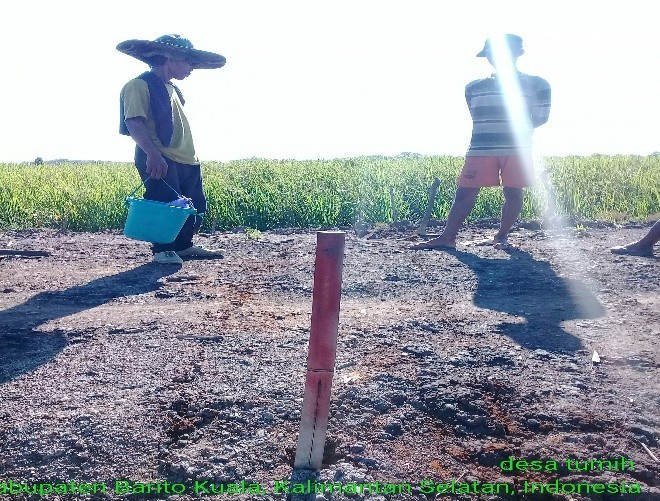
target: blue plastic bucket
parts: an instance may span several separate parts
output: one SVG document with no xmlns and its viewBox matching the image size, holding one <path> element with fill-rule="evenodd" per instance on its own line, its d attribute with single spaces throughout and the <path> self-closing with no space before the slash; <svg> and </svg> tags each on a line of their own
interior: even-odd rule
<svg viewBox="0 0 660 501">
<path fill-rule="evenodd" d="M 128 209 L 128 214 L 124 230 L 124 235 L 129 238 L 148 242 L 164 244 L 173 242 L 189 216 L 197 213 L 196 209 L 190 208 L 175 207 L 166 203 L 139 198 L 127 197 L 126 202 Z"/>
</svg>

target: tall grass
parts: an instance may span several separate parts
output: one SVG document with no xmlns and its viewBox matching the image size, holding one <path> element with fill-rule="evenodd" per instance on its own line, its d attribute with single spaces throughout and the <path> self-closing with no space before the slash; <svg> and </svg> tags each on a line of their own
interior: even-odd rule
<svg viewBox="0 0 660 501">
<path fill-rule="evenodd" d="M 594 155 L 589 157 L 550 157 L 545 160 L 552 184 L 557 192 L 558 204 L 565 214 L 576 218 L 593 219 L 639 219 L 658 214 L 660 210 L 660 155 L 644 156 L 612 156 Z"/>
<path fill-rule="evenodd" d="M 389 189 L 393 187 L 399 219 L 418 220 L 426 208 L 428 187 L 436 176 L 441 180 L 432 216 L 445 219 L 455 195 L 455 181 L 463 162 L 462 157 L 410 156 L 406 157 L 364 157 L 344 159 L 304 161 L 250 159 L 225 163 L 211 162 L 203 164 L 204 183 L 209 203 L 204 225 L 207 230 L 212 224 L 220 230 L 243 226 L 262 230 L 278 227 L 323 227 L 351 225 L 357 217 L 370 222 L 386 222 L 391 220 L 392 210 Z M 34 165 L 28 164 L 0 164 L 0 228 L 66 227 L 73 230 L 96 231 L 123 227 L 126 215 L 123 199 L 141 182 L 132 164 L 95 162 L 87 164 Z M 544 159 L 561 214 L 578 219 L 637 219 L 660 213 L 660 156 L 596 156 L 587 157 L 550 157 Z M 471 219 L 499 217 L 502 200 L 501 189 L 490 188 L 481 191 Z M 542 189 L 526 191 L 522 218 L 532 218 L 544 213 L 547 197 Z"/>
</svg>

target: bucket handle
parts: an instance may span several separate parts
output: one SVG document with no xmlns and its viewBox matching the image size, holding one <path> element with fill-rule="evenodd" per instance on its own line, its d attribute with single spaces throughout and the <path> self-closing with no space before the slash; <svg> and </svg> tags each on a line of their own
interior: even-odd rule
<svg viewBox="0 0 660 501">
<path fill-rule="evenodd" d="M 139 189 L 147 183 L 145 182 L 154 178 L 147 178 L 140 183 L 128 196 L 127 198 L 132 197 L 136 194 Z M 177 198 L 182 198 L 182 195 L 170 185 L 162 177 L 161 179 L 177 196 Z M 203 217 L 197 213 L 193 214 L 195 220 L 195 224 L 198 217 Z M 191 209 L 195 209 L 191 199 L 189 203 Z M 128 199 L 126 203 L 128 206 Z"/>
<path fill-rule="evenodd" d="M 154 178 L 147 178 L 140 183 L 128 196 L 129 197 L 133 197 L 137 192 L 140 188 L 146 185 L 146 181 L 153 179 Z M 164 182 L 177 196 L 177 198 L 182 198 L 182 195 L 178 193 L 175 189 L 166 182 L 164 178 L 159 179 Z"/>
</svg>

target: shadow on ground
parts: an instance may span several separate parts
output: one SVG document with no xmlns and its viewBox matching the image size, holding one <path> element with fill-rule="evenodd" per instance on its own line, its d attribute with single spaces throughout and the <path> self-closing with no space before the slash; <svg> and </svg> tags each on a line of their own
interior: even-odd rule
<svg viewBox="0 0 660 501">
<path fill-rule="evenodd" d="M 594 294 L 585 283 L 579 280 L 559 277 L 548 262 L 536 260 L 527 252 L 516 249 L 507 249 L 508 258 L 498 259 L 484 258 L 471 253 L 459 251 L 450 251 L 459 261 L 468 266 L 477 274 L 478 284 L 474 297 L 474 306 L 526 318 L 524 323 L 510 323 L 506 322 L 499 324 L 498 330 L 522 346 L 529 349 L 542 349 L 555 352 L 573 352 L 582 348 L 581 340 L 561 328 L 561 322 L 568 320 L 599 318 L 605 314 L 605 310 Z"/>
<path fill-rule="evenodd" d="M 62 291 L 48 291 L 37 294 L 23 303 L 0 312 L 0 352 L 2 356 L 2 366 L 0 366 L 0 384 L 8 381 L 24 373 L 31 371 L 50 360 L 69 343 L 66 336 L 60 333 L 49 334 L 37 331 L 37 327 L 49 321 L 75 314 L 104 304 L 116 298 L 156 291 L 161 286 L 160 279 L 179 270 L 180 266 L 149 263 L 114 275 L 99 278 L 82 285 L 72 287 Z"/>
</svg>

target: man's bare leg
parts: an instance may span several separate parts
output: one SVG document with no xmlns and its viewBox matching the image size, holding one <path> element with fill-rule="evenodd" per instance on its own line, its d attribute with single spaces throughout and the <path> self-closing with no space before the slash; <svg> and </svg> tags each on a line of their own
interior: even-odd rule
<svg viewBox="0 0 660 501">
<path fill-rule="evenodd" d="M 494 237 L 493 241 L 494 245 L 507 243 L 508 235 L 519 216 L 523 205 L 523 188 L 504 187 L 503 191 L 505 199 L 502 209 L 500 228 Z"/>
<path fill-rule="evenodd" d="M 455 199 L 450 210 L 446 226 L 442 234 L 434 239 L 412 246 L 411 249 L 430 249 L 446 247 L 454 248 L 456 244 L 456 237 L 465 220 L 474 207 L 480 188 L 471 188 L 459 187 L 456 192 Z"/>
<path fill-rule="evenodd" d="M 613 253 L 620 254 L 642 255 L 653 256 L 653 247 L 660 239 L 660 219 L 651 228 L 643 238 L 635 242 L 633 242 L 624 246 L 618 246 L 610 249 Z"/>
</svg>

